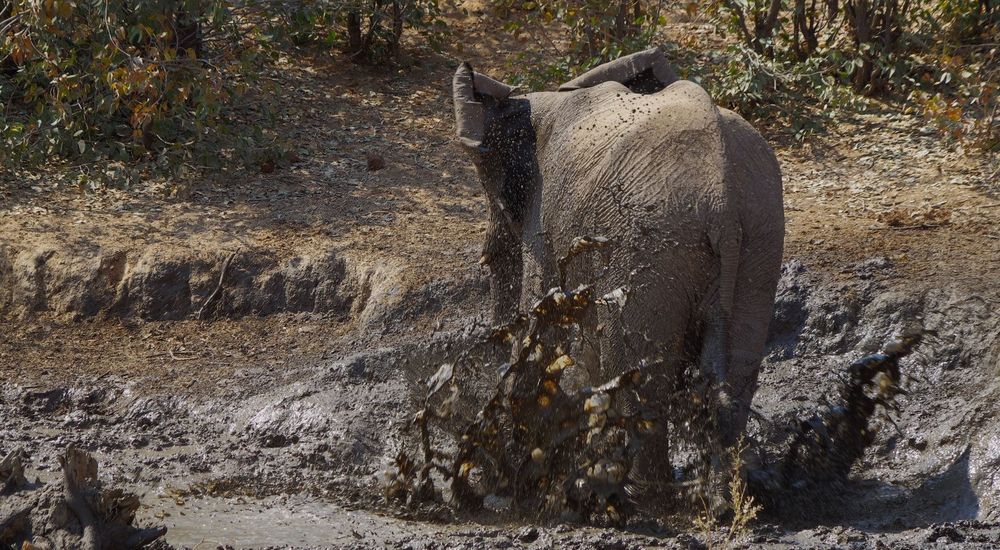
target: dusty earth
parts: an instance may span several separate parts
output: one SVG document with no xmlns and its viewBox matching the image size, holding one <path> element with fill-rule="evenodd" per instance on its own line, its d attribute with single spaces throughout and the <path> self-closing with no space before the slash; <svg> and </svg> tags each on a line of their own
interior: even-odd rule
<svg viewBox="0 0 1000 550">
<path fill-rule="evenodd" d="M 58 457 L 71 444 L 95 454 L 103 483 L 140 494 L 139 525 L 166 525 L 166 542 L 177 547 L 385 547 L 408 548 L 578 547 L 582 548 L 699 547 L 713 540 L 676 522 L 647 522 L 626 530 L 526 524 L 504 517 L 439 516 L 438 521 L 418 520 L 381 502 L 376 473 L 400 447 L 404 427 L 418 404 L 421 382 L 487 323 L 487 275 L 478 266 L 486 209 L 472 170 L 453 143 L 449 83 L 456 59 L 424 55 L 405 70 L 378 73 L 323 57 L 277 70 L 279 131 L 298 146 L 300 161 L 268 175 L 236 168 L 220 181 L 178 188 L 158 181 L 86 193 L 57 173 L 3 175 L 0 191 L 0 458 L 17 447 L 28 453 L 28 479 L 57 483 Z M 786 259 L 750 434 L 764 449 L 780 449 L 788 437 L 785 427 L 819 407 L 851 360 L 877 350 L 896 333 L 915 324 L 937 332 L 905 363 L 906 389 L 899 412 L 878 422 L 878 438 L 836 498 L 777 504 L 745 543 L 765 547 L 878 548 L 1000 546 L 1000 285 L 1000 190 L 996 162 L 943 142 L 919 121 L 887 106 L 870 114 L 844 117 L 830 132 L 798 145 L 779 132 L 769 133 L 783 167 L 787 218 Z M 484 40 L 464 54 L 487 71 L 503 76 L 509 50 Z M 368 170 L 373 155 L 384 158 L 384 169 Z"/>
</svg>

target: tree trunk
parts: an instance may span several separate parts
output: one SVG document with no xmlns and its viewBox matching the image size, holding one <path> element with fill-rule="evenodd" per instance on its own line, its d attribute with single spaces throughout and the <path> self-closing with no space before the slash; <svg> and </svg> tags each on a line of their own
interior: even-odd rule
<svg viewBox="0 0 1000 550">
<path fill-rule="evenodd" d="M 616 15 L 613 36 L 614 43 L 620 43 L 625 37 L 627 33 L 628 0 L 619 0 L 618 10 Z"/>
<path fill-rule="evenodd" d="M 363 43 L 361 25 L 361 18 L 358 11 L 350 11 L 347 15 L 347 19 L 346 23 L 348 34 L 348 50 L 352 55 L 359 53 L 362 49 Z"/>
<path fill-rule="evenodd" d="M 863 53 L 863 47 L 871 42 L 871 13 L 867 0 L 852 0 L 845 4 L 846 15 L 853 32 L 853 37 L 856 50 L 862 59 L 862 65 L 855 68 L 852 74 L 852 82 L 855 92 L 861 93 L 866 89 L 871 79 L 873 68 L 873 63 L 869 53 Z"/>
<path fill-rule="evenodd" d="M 630 23 L 630 32 L 633 36 L 638 35 L 641 30 L 641 24 L 638 22 L 642 20 L 643 16 L 642 2 L 639 0 L 633 0 L 633 12 L 632 19 Z"/>
<path fill-rule="evenodd" d="M 369 16 L 368 30 L 363 37 L 360 50 L 354 54 L 357 61 L 366 63 L 372 61 L 372 49 L 377 31 L 381 25 L 381 13 L 375 9 Z"/>
<path fill-rule="evenodd" d="M 782 4 L 782 0 L 771 0 L 767 13 L 760 13 L 756 14 L 754 24 L 754 38 L 755 50 L 759 53 L 765 54 L 768 58 L 773 58 L 774 54 L 773 44 L 766 44 L 773 36 L 776 27 Z"/>
<path fill-rule="evenodd" d="M 803 61 L 807 56 L 807 47 L 803 48 L 802 42 L 804 41 L 805 29 L 805 0 L 795 0 L 793 15 L 793 47 L 796 58 Z M 800 34 L 803 36 L 800 40 Z"/>
<path fill-rule="evenodd" d="M 852 0 L 845 3 L 845 18 L 851 30 L 857 56 L 861 61 L 861 65 L 855 69 L 851 77 L 854 91 L 868 95 L 874 95 L 882 92 L 889 86 L 883 70 L 878 68 L 877 61 L 891 56 L 897 49 L 899 40 L 903 34 L 906 17 L 912 5 L 910 0 L 905 0 L 901 3 L 897 0 Z"/>
<path fill-rule="evenodd" d="M 393 29 L 390 47 L 390 55 L 394 58 L 398 57 L 400 49 L 400 42 L 404 27 L 404 8 L 401 4 L 400 0 L 392 0 L 392 21 Z"/>
</svg>

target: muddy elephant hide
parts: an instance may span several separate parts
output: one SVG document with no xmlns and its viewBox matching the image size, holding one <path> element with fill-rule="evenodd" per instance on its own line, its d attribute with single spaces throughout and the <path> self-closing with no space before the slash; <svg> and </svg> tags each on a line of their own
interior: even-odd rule
<svg viewBox="0 0 1000 550">
<path fill-rule="evenodd" d="M 620 311 L 601 310 L 589 328 L 600 329 L 597 350 L 604 379 L 654 353 L 675 366 L 694 360 L 719 389 L 722 441 L 731 442 L 744 428 L 756 384 L 782 256 L 784 226 L 780 171 L 775 156 L 763 138 L 738 115 L 715 106 L 705 91 L 694 83 L 676 79 L 661 49 L 653 49 L 601 66 L 560 87 L 560 91 L 518 94 L 510 87 L 461 65 L 454 76 L 454 98 L 459 141 L 473 160 L 489 201 L 490 219 L 482 261 L 491 268 L 496 321 L 502 321 L 558 284 L 557 262 L 577 236 L 604 236 L 613 242 L 607 257 L 585 255 L 571 263 L 567 284 L 597 283 L 599 293 L 624 288 L 627 298 Z"/>
</svg>

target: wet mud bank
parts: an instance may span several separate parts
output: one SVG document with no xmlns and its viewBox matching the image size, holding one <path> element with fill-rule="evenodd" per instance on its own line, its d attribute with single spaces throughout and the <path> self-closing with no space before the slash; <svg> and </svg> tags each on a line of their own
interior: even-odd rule
<svg viewBox="0 0 1000 550">
<path fill-rule="evenodd" d="M 889 336 L 916 327 L 929 331 L 928 337 L 902 365 L 904 395 L 898 398 L 899 409 L 875 421 L 876 440 L 853 470 L 854 484 L 844 488 L 839 502 L 820 503 L 808 510 L 786 510 L 789 519 L 843 521 L 869 528 L 910 528 L 929 523 L 968 520 L 996 521 L 1000 516 L 1000 456 L 998 452 L 1000 408 L 1000 324 L 995 293 L 985 294 L 959 286 L 893 285 L 891 261 L 875 258 L 853 265 L 834 280 L 812 273 L 798 261 L 784 264 L 767 356 L 763 366 L 750 431 L 764 446 L 778 447 L 788 436 L 778 426 L 788 426 L 825 402 L 853 359 L 878 350 Z"/>
<path fill-rule="evenodd" d="M 57 476 L 59 455 L 71 444 L 93 453 L 101 465 L 101 479 L 140 494 L 139 525 L 165 524 L 170 544 L 193 547 L 203 540 L 234 545 L 359 546 L 423 547 L 438 539 L 456 547 L 535 546 L 546 542 L 588 547 L 689 547 L 698 544 L 686 534 L 554 527 L 534 530 L 507 524 L 481 526 L 414 523 L 365 511 L 380 508 L 379 470 L 402 448 L 404 431 L 418 407 L 425 379 L 478 336 L 484 311 L 455 312 L 460 300 L 485 307 L 485 291 L 480 283 L 450 283 L 439 288 L 398 291 L 411 299 L 396 302 L 387 291 L 348 293 L 354 283 L 341 282 L 340 308 L 368 320 L 360 326 L 390 326 L 408 308 L 441 308 L 467 320 L 446 331 L 409 332 L 397 326 L 391 336 L 376 336 L 362 328 L 345 340 L 329 342 L 329 351 L 313 362 L 287 365 L 283 383 L 272 383 L 271 366 L 251 361 L 216 394 L 153 391 L 118 373 L 68 386 L 37 386 L 0 382 L 0 455 L 20 447 L 31 459 L 28 477 Z M 785 263 L 749 433 L 764 449 L 779 449 L 788 442 L 788 426 L 822 407 L 852 360 L 878 350 L 890 337 L 916 325 L 934 332 L 903 365 L 905 396 L 899 397 L 900 411 L 875 421 L 878 437 L 854 471 L 840 502 L 811 502 L 768 518 L 782 527 L 761 526 L 754 532 L 757 544 L 874 547 L 878 544 L 1000 544 L 995 523 L 1000 517 L 1000 386 L 997 381 L 1000 329 L 995 298 L 957 285 L 932 288 L 894 283 L 892 261 L 874 257 L 835 274 L 813 272 L 799 261 Z M 226 285 L 227 306 L 251 314 L 249 296 L 265 293 L 263 269 L 254 276 L 234 258 L 232 286 Z M 192 296 L 208 296 L 220 263 L 206 261 L 201 284 Z M 136 276 L 122 275 L 114 287 L 131 289 Z M 348 262 L 341 264 L 342 282 L 355 277 Z M 8 294 L 4 307 L 27 303 Z M 45 303 L 66 304 L 56 291 Z M 198 299 L 190 299 L 186 316 L 197 310 Z M 438 305 L 416 306 L 422 295 Z M 250 528 L 263 523 L 282 527 L 269 530 Z M 127 312 L 141 303 L 125 300 Z M 41 289 L 57 279 L 45 275 Z"/>
</svg>

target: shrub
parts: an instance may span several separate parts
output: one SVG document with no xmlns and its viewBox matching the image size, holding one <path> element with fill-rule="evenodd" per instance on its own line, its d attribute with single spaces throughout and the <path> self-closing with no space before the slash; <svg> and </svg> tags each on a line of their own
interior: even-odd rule
<svg viewBox="0 0 1000 550">
<path fill-rule="evenodd" d="M 773 37 L 780 20 L 783 4 L 782 0 L 717 0 L 710 4 L 710 13 L 720 18 L 726 27 L 732 32 L 738 33 L 747 46 L 757 53 L 764 53 L 773 58 Z"/>
<path fill-rule="evenodd" d="M 447 27 L 442 18 L 438 0 L 300 0 L 289 2 L 281 1 L 265 3 L 266 10 L 272 18 L 268 34 L 280 39 L 289 39 L 294 45 L 305 46 L 319 43 L 329 47 L 337 47 L 349 55 L 354 61 L 371 64 L 384 62 L 399 57 L 404 29 L 411 29 L 421 35 L 425 43 L 435 49 L 439 48 L 447 33 Z"/>
<path fill-rule="evenodd" d="M 32 164 L 57 157 L 90 161 L 100 158 L 134 160 L 141 157 L 178 154 L 180 162 L 198 162 L 191 153 L 197 149 L 204 156 L 218 156 L 209 145 L 217 138 L 223 108 L 246 84 L 233 75 L 248 74 L 247 66 L 258 61 L 258 42 L 238 27 L 226 0 L 143 0 L 137 1 L 9 0 L 2 11 L 6 15 L 0 25 L 0 57 L 3 61 L 0 98 L 10 108 L 0 116 L 0 161 L 9 166 L 16 163 Z"/>
<path fill-rule="evenodd" d="M 873 95 L 881 92 L 886 89 L 888 79 L 894 74 L 894 63 L 911 14 L 911 2 L 906 0 L 848 0 L 844 4 L 845 18 L 853 46 L 851 65 L 851 80 L 855 91 Z"/>
<path fill-rule="evenodd" d="M 946 136 L 992 153 L 1000 152 L 1000 51 L 995 39 L 1000 31 L 1000 0 L 939 0 L 922 6 L 918 12 L 915 36 L 920 48 L 913 54 L 914 62 L 910 77 L 912 85 L 908 88 L 907 103 L 911 109 L 923 115 L 939 127 Z"/>
<path fill-rule="evenodd" d="M 770 125 L 784 125 L 796 139 L 802 139 L 809 134 L 823 129 L 827 121 L 833 118 L 839 110 L 858 106 L 860 100 L 839 84 L 840 75 L 830 69 L 830 58 L 818 54 L 799 62 L 769 58 L 740 44 L 730 48 L 718 58 L 722 61 L 703 77 L 703 83 L 717 102 L 740 113 L 745 117 Z"/>
<path fill-rule="evenodd" d="M 716 0 L 709 6 L 719 31 L 739 35 L 741 43 L 729 47 L 705 76 L 710 90 L 723 103 L 751 118 L 787 123 L 798 137 L 818 127 L 839 107 L 861 107 L 865 102 L 851 93 L 869 96 L 879 95 L 902 100 L 938 124 L 946 134 L 991 149 L 996 149 L 997 76 L 994 38 L 1000 28 L 1000 0 L 942 0 L 918 2 L 903 0 L 784 0 Z"/>
<path fill-rule="evenodd" d="M 800 60 L 805 60 L 817 54 L 821 43 L 820 38 L 824 37 L 824 45 L 827 49 L 832 45 L 831 41 L 836 38 L 837 32 L 836 26 L 839 14 L 838 2 L 834 0 L 826 0 L 818 5 L 817 0 L 795 0 L 792 18 L 793 31 L 791 41 L 796 58 Z"/>
<path fill-rule="evenodd" d="M 906 100 L 910 109 L 922 115 L 938 127 L 942 133 L 952 139 L 966 142 L 977 148 L 990 153 L 1000 152 L 1000 50 L 992 48 L 972 63 L 966 56 L 943 54 L 935 57 L 938 68 L 936 72 L 927 73 L 927 80 L 934 82 L 933 86 L 922 86 L 911 91 Z"/>
<path fill-rule="evenodd" d="M 308 45 L 319 41 L 343 47 L 355 60 L 371 62 L 397 55 L 404 27 L 414 27 L 430 41 L 440 37 L 443 27 L 437 15 L 437 0 L 347 0 L 333 3 L 303 0 L 238 3 L 226 0 L 0 0 L 0 99 L 7 107 L 0 115 L 0 165 L 28 167 L 61 158 L 81 165 L 101 159 L 137 163 L 170 175 L 207 168 L 220 168 L 229 163 L 270 165 L 288 156 L 263 127 L 267 122 L 235 100 L 250 88 L 259 72 L 283 44 Z"/>
<path fill-rule="evenodd" d="M 531 36 L 539 47 L 551 54 L 541 57 L 529 50 L 518 55 L 514 62 L 518 67 L 512 80 L 515 84 L 534 89 L 565 81 L 574 75 L 609 60 L 650 47 L 659 28 L 665 21 L 666 0 L 542 0 L 538 2 L 515 0 L 494 0 L 492 7 L 494 14 L 505 20 L 503 27 L 506 32 L 524 32 Z M 563 31 L 556 39 L 548 32 L 552 26 Z"/>
</svg>

